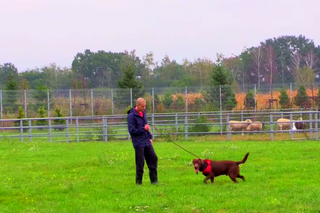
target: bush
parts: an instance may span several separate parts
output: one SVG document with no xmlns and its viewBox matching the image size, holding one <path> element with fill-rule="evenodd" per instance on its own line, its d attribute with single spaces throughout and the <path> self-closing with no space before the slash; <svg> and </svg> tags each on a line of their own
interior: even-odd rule
<svg viewBox="0 0 320 213">
<path fill-rule="evenodd" d="M 60 108 L 56 107 L 55 109 L 55 113 L 54 117 L 64 117 L 66 116 L 62 114 Z M 54 124 L 57 125 L 62 125 L 66 124 L 66 120 L 62 119 L 56 119 L 55 121 L 54 119 Z M 55 127 L 54 130 L 62 131 L 66 128 L 62 127 Z"/>
<path fill-rule="evenodd" d="M 26 118 L 25 117 L 25 113 L 22 107 L 23 106 L 19 106 L 19 113 L 17 118 L 20 119 Z M 20 127 L 20 121 L 14 121 L 14 126 L 16 127 Z M 23 126 L 28 126 L 28 121 L 26 120 L 23 121 Z M 29 129 L 25 128 L 24 127 L 23 132 L 25 132 Z"/>
<path fill-rule="evenodd" d="M 245 103 L 244 104 L 246 108 L 254 108 L 255 106 L 255 102 L 254 95 L 252 91 L 249 91 L 246 95 L 245 99 Z"/>
<path fill-rule="evenodd" d="M 316 100 L 315 100 L 318 107 L 320 106 L 320 87 L 318 90 L 318 96 L 316 98 Z"/>
<path fill-rule="evenodd" d="M 108 126 L 107 129 L 107 140 L 109 141 L 114 140 L 117 138 L 114 136 L 117 132 L 118 131 L 114 131 L 112 127 Z M 94 129 L 98 131 L 97 132 L 96 137 L 101 141 L 103 141 L 103 127 L 101 126 L 102 127 L 98 127 Z"/>
<path fill-rule="evenodd" d="M 40 107 L 38 110 L 39 116 L 39 118 L 45 118 L 46 113 L 46 109 L 45 111 L 44 107 Z M 37 120 L 36 123 L 36 125 L 40 126 L 44 126 L 48 125 L 48 120 Z M 41 130 L 43 130 L 43 128 L 38 128 Z"/>
<path fill-rule="evenodd" d="M 168 109 L 169 109 L 171 105 L 173 102 L 172 93 L 170 91 L 166 91 L 164 95 L 164 98 L 162 102 L 165 108 Z"/>
<path fill-rule="evenodd" d="M 194 123 L 196 123 L 188 128 L 188 132 L 200 132 L 198 133 L 205 132 L 209 132 L 211 128 L 211 125 L 205 123 L 209 122 L 208 121 L 206 117 L 202 116 L 198 117 Z"/>
<path fill-rule="evenodd" d="M 281 89 L 280 93 L 281 93 L 279 97 L 280 99 L 279 104 L 280 102 L 281 108 L 288 108 L 290 106 L 290 102 L 289 97 L 285 89 Z"/>
<path fill-rule="evenodd" d="M 300 86 L 298 90 L 298 94 L 296 96 L 294 100 L 296 105 L 300 107 L 301 108 L 306 108 L 310 101 L 309 102 L 309 98 L 306 92 L 306 88 L 304 86 Z"/>
</svg>

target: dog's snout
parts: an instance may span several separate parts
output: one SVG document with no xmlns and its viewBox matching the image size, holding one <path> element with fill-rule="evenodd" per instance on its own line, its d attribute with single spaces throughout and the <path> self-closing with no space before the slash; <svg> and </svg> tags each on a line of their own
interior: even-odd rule
<svg viewBox="0 0 320 213">
<path fill-rule="evenodd" d="M 196 174 L 198 174 L 199 169 L 196 165 L 194 168 Z"/>
</svg>

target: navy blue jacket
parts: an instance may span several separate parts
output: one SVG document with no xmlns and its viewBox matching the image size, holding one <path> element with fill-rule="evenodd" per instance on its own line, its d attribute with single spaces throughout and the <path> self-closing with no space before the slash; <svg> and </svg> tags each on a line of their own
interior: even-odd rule
<svg viewBox="0 0 320 213">
<path fill-rule="evenodd" d="M 131 108 L 128 112 L 128 116 L 127 120 L 128 124 L 128 130 L 131 136 L 132 141 L 134 148 L 146 147 L 151 145 L 150 139 L 152 139 L 152 134 L 148 131 L 145 130 L 144 127 L 147 123 L 147 119 L 145 110 L 143 113 L 143 117 L 141 117 L 137 111 L 136 112 L 135 108 Z"/>
</svg>

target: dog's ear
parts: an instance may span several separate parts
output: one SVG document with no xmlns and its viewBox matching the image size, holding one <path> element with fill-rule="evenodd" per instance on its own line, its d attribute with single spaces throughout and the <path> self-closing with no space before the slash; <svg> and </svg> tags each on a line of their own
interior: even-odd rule
<svg viewBox="0 0 320 213">
<path fill-rule="evenodd" d="M 203 160 L 199 158 L 200 159 L 194 159 L 193 161 L 193 165 L 196 164 L 196 163 L 201 165 L 203 162 Z"/>
</svg>

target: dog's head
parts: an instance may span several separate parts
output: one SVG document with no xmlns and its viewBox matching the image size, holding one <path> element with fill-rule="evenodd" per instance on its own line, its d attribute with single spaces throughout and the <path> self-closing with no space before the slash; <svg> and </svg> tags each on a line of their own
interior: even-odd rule
<svg viewBox="0 0 320 213">
<path fill-rule="evenodd" d="M 203 163 L 203 160 L 201 159 L 194 159 L 192 163 L 194 167 L 195 173 L 198 174 L 198 171 L 199 173 L 201 167 Z"/>
</svg>

